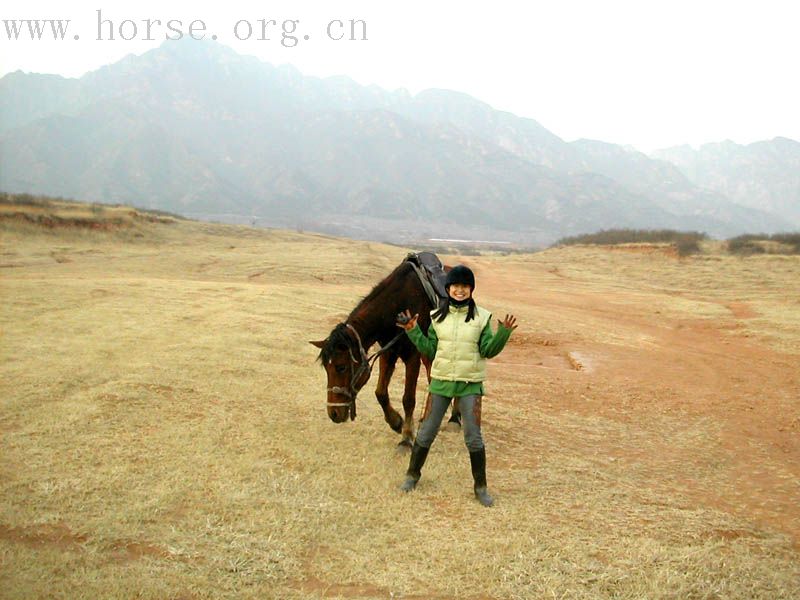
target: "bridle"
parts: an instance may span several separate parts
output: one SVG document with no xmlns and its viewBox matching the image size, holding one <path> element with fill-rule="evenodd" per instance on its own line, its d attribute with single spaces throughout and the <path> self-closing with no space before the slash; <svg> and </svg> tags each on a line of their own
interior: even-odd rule
<svg viewBox="0 0 800 600">
<path fill-rule="evenodd" d="M 403 330 L 385 345 L 380 348 L 372 355 L 368 356 L 358 332 L 349 322 L 344 325 L 353 333 L 358 343 L 359 359 L 354 356 L 352 348 L 347 347 L 351 359 L 350 366 L 350 382 L 349 387 L 334 386 L 326 388 L 328 392 L 348 398 L 348 402 L 328 402 L 326 407 L 339 407 L 346 406 L 350 407 L 350 421 L 354 420 L 356 416 L 356 398 L 359 391 L 368 381 L 375 362 L 379 356 L 385 352 L 405 334 Z M 363 378 L 364 373 L 368 373 L 360 387 L 356 384 Z"/>
</svg>

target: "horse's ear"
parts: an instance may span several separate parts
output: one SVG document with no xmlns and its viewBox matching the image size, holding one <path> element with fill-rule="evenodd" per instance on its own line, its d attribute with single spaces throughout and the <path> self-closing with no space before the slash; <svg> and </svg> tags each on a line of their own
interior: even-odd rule
<svg viewBox="0 0 800 600">
<path fill-rule="evenodd" d="M 320 349 L 324 347 L 325 343 L 326 340 L 322 340 L 320 341 L 310 341 L 309 343 Z"/>
</svg>

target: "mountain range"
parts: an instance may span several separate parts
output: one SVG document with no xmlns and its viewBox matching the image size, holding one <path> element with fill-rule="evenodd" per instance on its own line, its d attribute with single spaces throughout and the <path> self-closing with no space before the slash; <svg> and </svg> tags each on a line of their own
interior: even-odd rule
<svg viewBox="0 0 800 600">
<path fill-rule="evenodd" d="M 0 79 L 0 190 L 37 193 L 165 210 L 199 218 L 314 230 L 356 237 L 399 242 L 419 241 L 430 237 L 511 241 L 531 245 L 550 243 L 561 236 L 619 227 L 700 230 L 721 237 L 742 233 L 786 231 L 800 227 L 800 143 L 783 137 L 742 147 L 729 142 L 699 148 L 677 147 L 647 155 L 626 147 L 589 139 L 567 143 L 534 120 L 498 110 L 463 93 L 432 89 L 416 94 L 360 85 L 345 77 L 306 77 L 290 65 L 275 66 L 217 43 L 187 39 L 168 42 L 139 56 L 132 55 L 76 79 L 41 74 L 11 73 Z"/>
</svg>

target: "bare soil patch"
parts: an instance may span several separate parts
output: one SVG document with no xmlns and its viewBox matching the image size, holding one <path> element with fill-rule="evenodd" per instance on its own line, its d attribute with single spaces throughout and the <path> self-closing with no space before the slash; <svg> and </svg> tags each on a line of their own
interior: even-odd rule
<svg viewBox="0 0 800 600">
<path fill-rule="evenodd" d="M 800 538 L 800 374 L 797 368 L 798 356 L 777 350 L 765 339 L 738 335 L 743 321 L 759 317 L 747 302 L 724 302 L 729 313 L 716 318 L 693 318 L 683 312 L 674 316 L 619 302 L 619 295 L 588 278 L 586 287 L 563 294 L 558 288 L 545 294 L 533 287 L 523 288 L 513 268 L 509 274 L 500 262 L 481 269 L 481 283 L 486 282 L 501 305 L 528 296 L 530 307 L 538 313 L 566 316 L 564 308 L 579 306 L 582 313 L 595 315 L 601 330 L 626 330 L 626 343 L 576 339 L 567 352 L 571 366 L 587 377 L 574 381 L 576 388 L 585 383 L 587 393 L 570 394 L 560 399 L 561 408 L 589 415 L 602 415 L 616 419 L 646 419 L 652 413 L 685 415 L 686 420 L 707 419 L 719 429 L 714 436 L 724 454 L 725 462 L 718 467 L 715 479 L 706 483 L 686 472 L 685 491 L 705 505 L 755 518 L 790 535 L 796 547 Z M 534 344 L 511 344 L 498 363 L 537 352 Z M 596 452 L 614 454 L 621 460 L 632 460 L 611 446 L 603 447 L 601 440 Z M 664 446 L 664 452 L 680 455 L 681 449 Z M 577 339 L 583 332 L 579 322 L 572 333 Z M 632 449 L 637 461 L 642 459 L 642 449 Z M 654 452 L 648 459 L 658 461 L 664 457 Z M 651 267 L 657 270 L 661 266 L 655 258 Z M 591 365 L 591 374 L 584 366 Z"/>
</svg>

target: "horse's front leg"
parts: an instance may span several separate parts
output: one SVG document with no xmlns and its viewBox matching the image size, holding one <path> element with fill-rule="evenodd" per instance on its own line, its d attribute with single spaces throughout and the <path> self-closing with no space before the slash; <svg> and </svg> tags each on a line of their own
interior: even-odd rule
<svg viewBox="0 0 800 600">
<path fill-rule="evenodd" d="M 397 354 L 382 354 L 379 358 L 379 377 L 375 392 L 377 400 L 383 411 L 385 420 L 395 432 L 401 433 L 403 426 L 403 418 L 391 405 L 388 391 L 389 383 L 394 372 L 397 359 Z"/>
<path fill-rule="evenodd" d="M 414 439 L 414 413 L 416 402 L 416 390 L 421 361 L 419 352 L 414 352 L 412 356 L 405 360 L 405 382 L 403 398 L 404 417 L 402 431 L 402 439 L 399 445 L 412 447 Z"/>
</svg>

